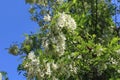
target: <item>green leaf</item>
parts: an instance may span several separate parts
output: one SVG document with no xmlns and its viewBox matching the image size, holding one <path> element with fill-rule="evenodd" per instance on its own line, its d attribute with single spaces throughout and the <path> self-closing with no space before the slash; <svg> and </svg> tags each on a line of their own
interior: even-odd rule
<svg viewBox="0 0 120 80">
<path fill-rule="evenodd" d="M 31 4 L 35 3 L 34 2 L 34 0 L 27 0 L 24 2 Z"/>
</svg>

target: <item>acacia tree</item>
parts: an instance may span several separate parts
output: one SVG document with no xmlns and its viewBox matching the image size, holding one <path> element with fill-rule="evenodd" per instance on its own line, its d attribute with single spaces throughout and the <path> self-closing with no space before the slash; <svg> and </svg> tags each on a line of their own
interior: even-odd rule
<svg viewBox="0 0 120 80">
<path fill-rule="evenodd" d="M 120 53 L 120 45 L 118 45 L 118 42 L 119 38 L 117 37 L 115 29 L 114 24 L 111 17 L 113 13 L 112 8 L 115 7 L 111 5 L 111 1 L 109 0 L 75 0 L 26 0 L 26 3 L 30 3 L 31 7 L 29 11 L 32 14 L 30 18 L 40 25 L 40 32 L 34 34 L 26 35 L 25 36 L 26 38 L 20 46 L 16 44 L 11 45 L 10 49 L 9 47 L 9 52 L 14 55 L 25 55 L 23 59 L 23 62 L 18 66 L 18 70 L 20 71 L 24 71 L 25 73 L 24 74 L 28 80 L 33 80 L 31 79 L 40 80 L 74 80 L 109 80 L 120 79 L 120 57 L 119 59 Z"/>
</svg>

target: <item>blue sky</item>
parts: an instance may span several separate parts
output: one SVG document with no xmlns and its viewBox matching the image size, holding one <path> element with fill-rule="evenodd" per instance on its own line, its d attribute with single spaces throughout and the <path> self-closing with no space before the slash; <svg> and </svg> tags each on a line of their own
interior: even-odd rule
<svg viewBox="0 0 120 80">
<path fill-rule="evenodd" d="M 113 16 L 114 23 L 115 22 L 116 22 L 116 26 L 119 27 L 120 25 L 120 12 L 118 15 L 116 12 L 116 16 Z M 117 1 L 119 0 L 112 0 L 112 3 L 116 5 L 117 5 L 117 9 L 115 10 L 120 10 L 120 2 Z M 118 24 L 119 22 L 119 26 Z M 115 19 L 116 19 L 116 20 L 115 21 Z"/>
<path fill-rule="evenodd" d="M 7 48 L 11 45 L 10 44 L 17 41 L 19 43 L 23 41 L 24 39 L 24 38 L 23 34 L 26 33 L 30 33 L 31 31 L 33 32 L 37 31 L 38 27 L 38 25 L 34 22 L 30 20 L 30 15 L 28 11 L 28 10 L 30 6 L 25 4 L 25 1 L 23 0 L 1 0 L 0 5 L 0 45 L 1 43 L 0 48 L 0 71 L 6 71 L 8 74 L 8 76 L 10 80 L 26 80 L 23 75 L 18 75 L 17 68 L 18 64 L 21 63 L 21 60 L 18 59 L 20 58 L 9 54 L 8 55 L 8 51 L 4 49 Z"/>
</svg>

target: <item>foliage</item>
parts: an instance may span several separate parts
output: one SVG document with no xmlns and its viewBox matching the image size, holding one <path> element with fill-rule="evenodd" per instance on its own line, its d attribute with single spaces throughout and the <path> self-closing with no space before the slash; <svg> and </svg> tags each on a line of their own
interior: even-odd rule
<svg viewBox="0 0 120 80">
<path fill-rule="evenodd" d="M 32 14 L 31 19 L 36 22 L 40 25 L 40 32 L 38 33 L 33 34 L 29 35 L 25 35 L 26 39 L 23 42 L 19 48 L 16 44 L 15 44 L 9 48 L 9 52 L 10 52 L 14 55 L 21 55 L 25 54 L 25 57 L 23 58 L 23 62 L 18 68 L 18 70 L 23 71 L 25 71 L 25 74 L 24 74 L 27 78 L 29 80 L 33 79 L 38 80 L 92 80 L 115 80 L 120 79 L 120 45 L 118 44 L 119 38 L 117 37 L 115 29 L 114 24 L 111 17 L 113 15 L 113 11 L 111 9 L 112 6 L 110 0 L 56 0 L 26 0 L 26 3 L 30 3 L 31 7 L 29 11 Z"/>
</svg>

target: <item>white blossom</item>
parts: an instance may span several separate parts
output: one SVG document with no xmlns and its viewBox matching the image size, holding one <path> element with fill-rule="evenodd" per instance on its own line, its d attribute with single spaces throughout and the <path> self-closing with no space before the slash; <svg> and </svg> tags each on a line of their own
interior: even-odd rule
<svg viewBox="0 0 120 80">
<path fill-rule="evenodd" d="M 40 70 L 39 65 L 40 67 L 39 57 L 36 57 L 36 56 L 32 50 L 24 60 L 25 62 L 24 66 L 25 70 L 26 68 L 27 74 L 28 79 L 32 77 L 33 76 L 34 76 L 40 72 Z M 28 60 L 29 59 L 31 61 L 25 61 Z"/>
<path fill-rule="evenodd" d="M 118 72 L 119 73 L 120 73 L 120 69 L 116 71 Z"/>
<path fill-rule="evenodd" d="M 51 21 L 51 17 L 48 13 L 47 15 L 45 15 L 43 19 L 45 19 L 43 20 L 47 22 Z"/>
<path fill-rule="evenodd" d="M 44 49 L 44 50 L 48 52 L 52 50 L 49 49 L 49 45 L 54 45 L 54 49 L 56 50 L 53 50 L 57 53 L 60 53 L 60 55 L 63 55 L 65 50 L 65 42 L 66 38 L 64 33 L 63 35 L 63 31 L 62 33 L 61 30 L 64 26 L 66 29 L 70 29 L 72 31 L 76 29 L 76 22 L 75 21 L 70 15 L 66 14 L 63 12 L 64 13 L 59 13 L 59 17 L 57 18 L 57 22 L 56 22 L 54 30 L 51 30 L 51 34 L 48 35 L 48 37 L 43 38 L 42 42 L 42 46 Z M 50 17 L 51 16 L 47 15 L 45 16 L 44 17 L 45 22 L 46 21 L 50 21 Z M 53 35 L 56 34 L 58 35 Z M 52 32 L 53 31 L 55 32 Z"/>
<path fill-rule="evenodd" d="M 120 49 L 119 49 L 115 51 L 118 53 L 116 54 L 120 54 Z"/>
<path fill-rule="evenodd" d="M 51 73 L 50 63 L 47 63 L 46 68 L 47 68 L 46 75 L 49 75 L 50 77 Z"/>
<path fill-rule="evenodd" d="M 55 70 L 58 69 L 58 65 L 53 62 L 52 63 L 53 70 L 54 68 Z"/>
<path fill-rule="evenodd" d="M 28 61 L 24 66 L 24 68 L 28 68 L 29 66 Z"/>
<path fill-rule="evenodd" d="M 82 59 L 82 56 L 80 55 L 76 58 L 81 59 Z"/>
<path fill-rule="evenodd" d="M 45 74 L 42 72 L 40 72 L 40 76 L 43 78 Z"/>
<path fill-rule="evenodd" d="M 46 52 L 47 51 L 49 50 L 49 46 L 47 45 L 51 44 L 55 46 L 55 50 L 58 54 L 59 52 L 61 56 L 64 52 L 65 48 L 65 42 L 66 38 L 64 34 L 63 33 L 59 33 L 59 35 L 55 36 L 51 36 L 51 38 L 47 38 L 43 39 L 42 45 Z"/>
<path fill-rule="evenodd" d="M 76 75 L 77 71 L 77 67 L 74 67 L 71 63 L 69 66 L 71 72 L 74 72 Z"/>
<path fill-rule="evenodd" d="M 65 35 L 61 33 L 60 36 L 60 37 L 62 40 L 66 40 L 66 39 Z"/>
<path fill-rule="evenodd" d="M 117 59 L 111 58 L 110 57 L 110 62 L 115 65 L 116 65 L 119 63 L 115 60 Z"/>
<path fill-rule="evenodd" d="M 65 38 L 64 34 L 61 33 L 58 37 L 56 45 L 56 50 L 58 53 L 62 53 L 59 55 L 63 55 L 65 50 L 65 44 L 66 36 Z"/>
<path fill-rule="evenodd" d="M 35 57 L 35 56 L 33 51 L 31 51 L 28 55 L 28 59 L 29 59 L 33 60 Z"/>
<path fill-rule="evenodd" d="M 64 13 L 59 13 L 59 17 L 58 17 L 56 25 L 62 28 L 66 26 L 65 25 L 67 15 Z"/>
<path fill-rule="evenodd" d="M 67 29 L 75 30 L 76 28 L 76 22 L 75 21 L 70 15 L 66 14 L 63 12 L 64 13 L 59 13 L 59 16 L 57 20 L 56 26 L 61 28 L 66 27 L 67 27 Z"/>
<path fill-rule="evenodd" d="M 50 48 L 48 47 L 49 43 L 49 39 L 48 41 L 47 37 L 43 37 L 42 42 L 42 46 L 46 49 Z"/>
</svg>

